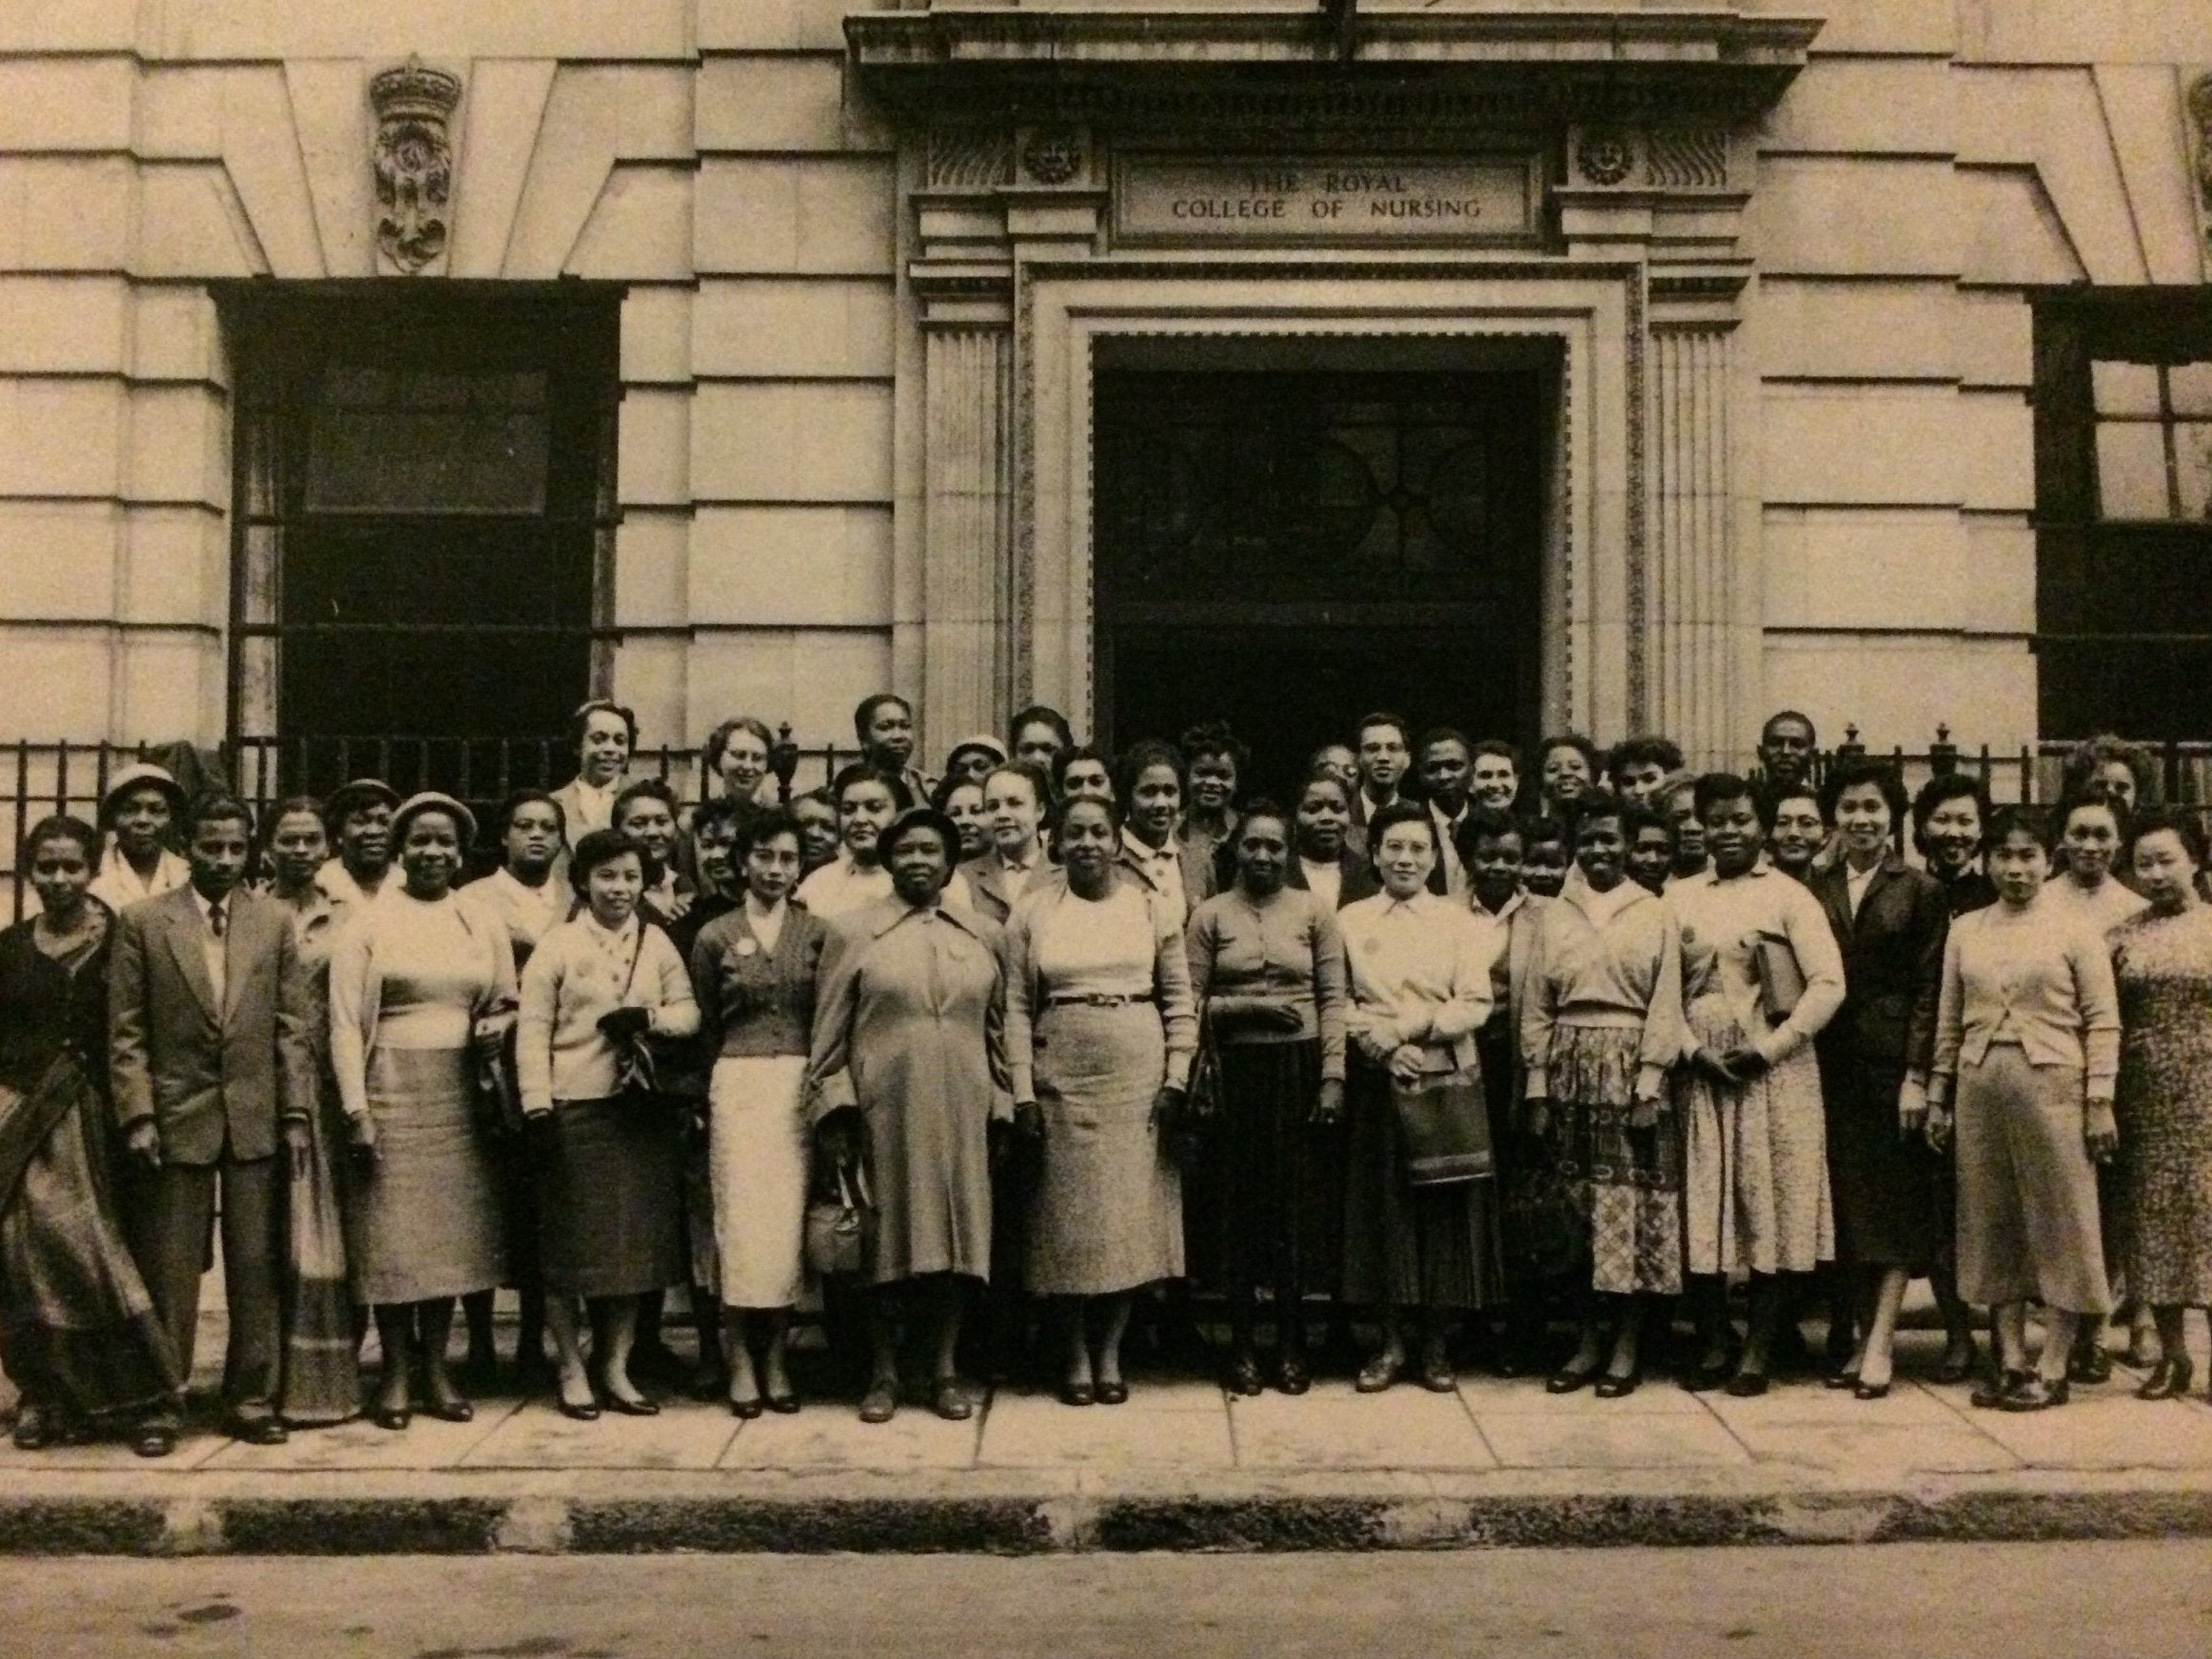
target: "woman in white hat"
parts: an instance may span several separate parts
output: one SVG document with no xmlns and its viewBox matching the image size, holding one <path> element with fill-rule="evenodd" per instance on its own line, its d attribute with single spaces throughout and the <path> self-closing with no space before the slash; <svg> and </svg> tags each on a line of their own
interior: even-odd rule
<svg viewBox="0 0 2212 1659">
<path fill-rule="evenodd" d="M 498 1286 L 507 1274 L 498 1174 L 491 1142 L 477 1125 L 477 1056 L 497 1054 L 516 1002 L 512 954 L 505 932 L 452 892 L 477 827 L 466 806 L 434 791 L 403 801 L 391 823 L 405 885 L 363 908 L 335 946 L 330 978 L 331 1052 L 352 1155 L 345 1209 L 347 1256 L 357 1300 L 374 1310 L 384 1359 L 372 1414 L 387 1430 L 407 1426 L 419 1378 L 425 1412 L 446 1421 L 466 1422 L 474 1413 L 447 1373 L 444 1356 L 456 1298 Z"/>
<path fill-rule="evenodd" d="M 89 893 L 113 911 L 173 891 L 188 880 L 189 865 L 168 844 L 172 825 L 187 804 L 184 790 L 168 769 L 141 761 L 122 768 L 110 780 L 101 799 L 99 820 L 109 840 Z"/>
</svg>

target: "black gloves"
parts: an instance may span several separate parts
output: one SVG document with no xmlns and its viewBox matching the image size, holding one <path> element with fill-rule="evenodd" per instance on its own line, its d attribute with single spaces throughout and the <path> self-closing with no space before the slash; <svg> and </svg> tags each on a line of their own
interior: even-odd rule
<svg viewBox="0 0 2212 1659">
<path fill-rule="evenodd" d="M 611 1011 L 597 1020 L 597 1029 L 612 1042 L 621 1043 L 648 1031 L 651 1023 L 651 1011 L 645 1008 L 625 1006 Z"/>
</svg>

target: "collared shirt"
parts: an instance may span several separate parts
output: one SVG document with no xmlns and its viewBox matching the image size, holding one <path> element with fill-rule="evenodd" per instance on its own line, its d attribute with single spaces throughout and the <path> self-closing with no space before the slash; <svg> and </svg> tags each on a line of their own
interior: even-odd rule
<svg viewBox="0 0 2212 1659">
<path fill-rule="evenodd" d="M 1309 859 L 1300 854 L 1299 864 L 1308 887 L 1328 910 L 1335 911 L 1341 902 L 1342 866 L 1336 859 L 1318 861 Z"/>
<path fill-rule="evenodd" d="M 609 930 L 587 907 L 579 912 L 576 920 L 583 925 L 583 937 L 595 945 L 613 970 L 618 983 L 626 984 L 632 966 L 640 952 L 640 931 L 643 923 L 635 910 L 619 926 Z"/>
<path fill-rule="evenodd" d="M 194 887 L 192 894 L 194 905 L 204 924 L 201 947 L 209 980 L 214 990 L 217 1008 L 221 1009 L 227 994 L 227 930 L 233 920 L 231 898 L 227 897 L 218 904 L 209 900 Z"/>
<path fill-rule="evenodd" d="M 1772 1065 L 1790 1057 L 1823 1030 L 1842 1006 L 1846 984 L 1841 952 L 1824 908 L 1809 888 L 1783 875 L 1762 857 L 1747 873 L 1725 879 L 1712 870 L 1669 896 L 1685 930 L 1716 952 L 1716 987 L 1747 1032 L 1757 1034 L 1752 1043 Z M 1786 940 L 1805 983 L 1794 1010 L 1780 1024 L 1769 1027 L 1762 1012 L 1758 959 L 1762 941 Z"/>
<path fill-rule="evenodd" d="M 142 878 L 118 847 L 110 842 L 101 859 L 98 873 L 89 888 L 91 895 L 118 913 L 131 904 L 162 896 L 187 884 L 189 879 L 189 867 L 186 860 L 166 849 L 162 850 L 150 878 Z"/>
<path fill-rule="evenodd" d="M 1879 862 L 1862 871 L 1845 861 L 1845 879 L 1847 899 L 1850 915 L 1855 919 L 1875 876 L 1883 866 Z"/>
<path fill-rule="evenodd" d="M 1416 1043 L 1432 1053 L 1437 1070 L 1467 1065 L 1472 1054 L 1471 1037 L 1487 1021 L 1493 1002 L 1487 942 L 1467 907 L 1424 890 L 1405 899 L 1383 893 L 1347 906 L 1336 915 L 1344 941 L 1352 997 L 1349 1029 L 1354 1036 L 1369 1033 L 1392 1043 Z"/>
<path fill-rule="evenodd" d="M 1470 890 L 1469 876 L 1456 845 L 1455 832 L 1467 818 L 1469 807 L 1463 803 L 1456 817 L 1448 818 L 1433 800 L 1428 806 L 1436 833 L 1439 859 L 1445 874 L 1447 896 L 1463 902 L 1468 900 Z"/>
<path fill-rule="evenodd" d="M 814 871 L 801 882 L 793 898 L 813 914 L 826 920 L 853 912 L 891 896 L 894 888 L 888 870 L 879 863 L 863 868 L 856 864 L 849 852 L 841 849 L 836 860 Z"/>
<path fill-rule="evenodd" d="M 315 884 L 345 920 L 362 908 L 405 886 L 396 866 L 389 866 L 374 892 L 365 889 L 341 859 L 335 857 L 326 861 L 315 877 Z"/>
<path fill-rule="evenodd" d="M 1123 848 L 1155 890 L 1174 899 L 1181 913 L 1187 914 L 1190 907 L 1186 893 L 1178 847 L 1173 836 L 1159 850 L 1152 848 L 1125 827 L 1122 832 Z"/>
<path fill-rule="evenodd" d="M 996 852 L 992 855 L 996 861 L 1004 892 L 1009 902 L 1021 897 L 1037 874 L 1041 855 L 1034 850 L 1028 859 L 1017 862 Z"/>
<path fill-rule="evenodd" d="M 592 786 L 580 775 L 564 787 L 574 804 L 571 810 L 564 801 L 566 839 L 573 847 L 585 834 L 610 827 L 614 801 L 624 786 L 624 780 L 619 778 L 604 786 Z"/>
</svg>

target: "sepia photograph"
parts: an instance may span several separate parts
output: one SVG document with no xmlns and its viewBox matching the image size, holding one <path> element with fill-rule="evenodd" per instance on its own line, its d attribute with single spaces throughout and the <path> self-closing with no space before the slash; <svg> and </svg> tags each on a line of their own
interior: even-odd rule
<svg viewBox="0 0 2212 1659">
<path fill-rule="evenodd" d="M 1834 1659 L 2006 1652 L 2204 1659 L 2212 1634 L 2212 13 L 2206 0 L 0 0 L 0 1650 L 29 1658 L 629 1659 L 1471 1653 Z"/>
</svg>

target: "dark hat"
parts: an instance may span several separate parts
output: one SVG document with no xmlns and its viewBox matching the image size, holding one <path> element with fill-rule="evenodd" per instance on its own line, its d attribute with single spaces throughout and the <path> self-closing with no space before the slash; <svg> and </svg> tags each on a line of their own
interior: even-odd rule
<svg viewBox="0 0 2212 1659">
<path fill-rule="evenodd" d="M 929 805 L 918 805 L 900 812 L 879 835 L 878 844 L 879 859 L 886 861 L 899 840 L 916 828 L 928 827 L 937 831 L 942 839 L 950 862 L 958 864 L 960 840 L 958 827 L 949 816 Z"/>
<path fill-rule="evenodd" d="M 401 804 L 401 798 L 392 787 L 381 780 L 373 778 L 359 778 L 344 783 L 328 797 L 325 804 L 326 819 L 334 830 L 350 811 L 366 802 L 380 802 L 396 813 Z"/>
</svg>

